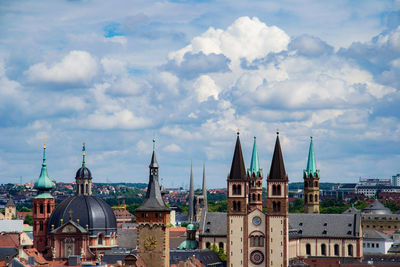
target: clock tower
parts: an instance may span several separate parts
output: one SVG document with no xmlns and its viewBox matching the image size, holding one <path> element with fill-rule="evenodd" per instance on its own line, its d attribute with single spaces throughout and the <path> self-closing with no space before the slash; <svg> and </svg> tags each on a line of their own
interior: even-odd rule
<svg viewBox="0 0 400 267">
<path fill-rule="evenodd" d="M 138 229 L 137 241 L 138 251 L 138 255 L 145 264 L 145 266 L 152 267 L 152 266 L 157 267 L 169 266 L 169 236 L 170 214 L 170 209 L 165 204 L 162 198 L 158 176 L 159 165 L 156 159 L 155 148 L 155 140 L 153 140 L 153 152 L 151 162 L 149 166 L 149 181 L 145 198 L 141 206 L 136 209 L 136 213 Z"/>
</svg>

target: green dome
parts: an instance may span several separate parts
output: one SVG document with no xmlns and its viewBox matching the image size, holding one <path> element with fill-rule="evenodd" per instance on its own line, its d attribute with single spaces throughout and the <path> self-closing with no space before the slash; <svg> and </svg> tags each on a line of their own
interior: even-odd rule
<svg viewBox="0 0 400 267">
<path fill-rule="evenodd" d="M 43 148 L 43 161 L 40 175 L 37 181 L 35 182 L 34 187 L 34 188 L 39 190 L 40 191 L 47 191 L 53 188 L 54 186 L 53 182 L 51 180 L 48 175 L 47 170 L 45 154 L 46 145 Z"/>
<path fill-rule="evenodd" d="M 193 250 L 198 248 L 198 241 L 196 240 L 186 240 L 182 242 L 178 247 L 178 249 L 183 250 Z"/>
<path fill-rule="evenodd" d="M 194 231 L 197 230 L 195 225 L 191 223 L 187 225 L 186 230 L 190 231 Z"/>
</svg>

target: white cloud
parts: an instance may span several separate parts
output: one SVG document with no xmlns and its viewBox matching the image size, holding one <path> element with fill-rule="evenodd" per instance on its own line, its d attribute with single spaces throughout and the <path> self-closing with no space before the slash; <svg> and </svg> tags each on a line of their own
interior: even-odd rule
<svg viewBox="0 0 400 267">
<path fill-rule="evenodd" d="M 151 124 L 151 120 L 146 118 L 138 117 L 133 113 L 130 110 L 124 109 L 114 112 L 108 113 L 101 111 L 96 111 L 88 116 L 85 120 L 81 122 L 81 125 L 87 127 L 91 129 L 99 129 L 103 130 L 112 129 L 139 129 L 147 127 Z"/>
<path fill-rule="evenodd" d="M 122 36 L 112 36 L 114 37 L 104 38 L 105 43 L 106 42 L 116 43 L 121 45 L 124 46 L 126 45 L 128 41 L 126 37 Z"/>
<path fill-rule="evenodd" d="M 210 28 L 200 36 L 193 38 L 191 44 L 169 55 L 169 59 L 175 59 L 178 63 L 182 62 L 184 56 L 187 52 L 196 53 L 202 52 L 207 55 L 212 53 L 219 54 L 223 54 L 237 64 L 242 57 L 251 62 L 255 59 L 264 57 L 271 52 L 279 52 L 287 49 L 287 45 L 289 44 L 290 38 L 283 30 L 275 26 L 268 26 L 256 17 L 251 18 L 247 17 L 240 17 L 231 25 L 226 30 Z"/>
<path fill-rule="evenodd" d="M 179 145 L 172 143 L 174 144 L 170 144 L 165 147 L 164 148 L 163 150 L 167 152 L 172 152 L 174 153 L 181 152 L 183 151 L 180 146 L 177 146 Z"/>
<path fill-rule="evenodd" d="M 213 97 L 216 100 L 218 100 L 218 96 L 221 90 L 222 89 L 218 87 L 213 79 L 207 75 L 202 75 L 194 82 L 193 87 L 197 97 L 197 101 L 202 102 L 207 101 L 209 97 Z"/>
<path fill-rule="evenodd" d="M 49 83 L 85 84 L 89 83 L 94 77 L 97 73 L 98 69 L 97 63 L 94 57 L 90 53 L 83 51 L 73 50 L 61 60 L 61 62 L 56 63 L 49 67 L 44 63 L 39 63 L 32 66 L 25 72 L 31 82 L 51 82 Z"/>
</svg>

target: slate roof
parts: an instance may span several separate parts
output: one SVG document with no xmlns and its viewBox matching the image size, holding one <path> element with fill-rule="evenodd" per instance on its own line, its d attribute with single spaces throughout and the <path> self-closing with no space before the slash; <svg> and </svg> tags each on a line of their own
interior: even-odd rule
<svg viewBox="0 0 400 267">
<path fill-rule="evenodd" d="M 10 197 L 5 206 L 6 207 L 16 207 L 16 206 L 13 201 L 11 197 Z"/>
<path fill-rule="evenodd" d="M 0 232 L 12 233 L 13 232 L 19 233 L 23 232 L 23 220 L 0 220 Z"/>
<path fill-rule="evenodd" d="M 370 229 L 366 228 L 367 229 L 363 229 L 363 237 L 365 241 L 365 239 L 372 240 L 391 240 L 391 238 L 386 234 L 382 232 L 378 231 L 374 229 Z"/>
<path fill-rule="evenodd" d="M 279 133 L 277 133 L 277 136 L 275 145 L 274 152 L 271 164 L 270 173 L 269 171 L 268 179 L 275 180 L 287 180 L 288 178 L 286 174 L 280 143 L 279 138 Z"/>
<path fill-rule="evenodd" d="M 8 261 L 17 256 L 18 254 L 18 249 L 14 247 L 0 247 L 0 261 Z"/>
<path fill-rule="evenodd" d="M 214 251 L 206 249 L 202 250 L 170 250 L 170 265 L 177 264 L 181 261 L 185 261 L 189 258 L 193 256 L 206 266 L 224 266 L 222 261 L 220 260 L 218 256 Z"/>
<path fill-rule="evenodd" d="M 110 250 L 106 250 L 104 253 L 104 255 L 102 258 L 102 262 L 109 264 L 116 264 L 118 260 L 119 261 L 121 261 L 123 265 L 125 262 L 124 260 L 127 255 L 132 254 L 136 256 L 137 255 L 137 251 L 136 250 L 132 250 L 121 248 L 114 248 Z"/>
<path fill-rule="evenodd" d="M 117 243 L 120 248 L 135 249 L 136 249 L 137 243 L 137 229 L 124 229 L 118 228 L 117 235 Z"/>
<path fill-rule="evenodd" d="M 145 198 L 142 204 L 135 210 L 138 211 L 168 211 L 170 210 L 165 204 L 162 198 L 161 191 L 158 178 L 158 174 L 155 175 L 150 172 L 149 179 L 149 181 Z M 155 154 L 155 150 L 153 150 L 153 153 L 151 162 L 149 166 L 150 169 L 157 169 L 158 165 Z"/>
<path fill-rule="evenodd" d="M 389 208 L 387 208 L 380 202 L 376 199 L 375 200 L 375 201 L 363 209 L 362 210 L 361 212 L 365 214 L 374 214 L 381 215 L 388 214 L 392 214 L 392 213 Z"/>
<path fill-rule="evenodd" d="M 246 176 L 246 172 L 243 157 L 240 140 L 238 132 L 235 148 L 234 154 L 233 158 L 230 172 L 229 179 L 244 179 Z"/>
<path fill-rule="evenodd" d="M 205 219 L 201 221 L 200 230 L 200 235 L 205 236 L 227 236 L 227 213 L 217 212 L 206 212 L 205 217 Z"/>
<path fill-rule="evenodd" d="M 349 208 L 342 213 L 343 214 L 353 214 L 360 213 L 361 211 L 353 207 L 351 207 Z"/>
<path fill-rule="evenodd" d="M 360 230 L 361 216 L 357 214 L 289 214 L 289 229 L 291 230 L 289 234 L 290 238 L 313 237 L 329 237 L 352 238 L 360 238 Z"/>
</svg>

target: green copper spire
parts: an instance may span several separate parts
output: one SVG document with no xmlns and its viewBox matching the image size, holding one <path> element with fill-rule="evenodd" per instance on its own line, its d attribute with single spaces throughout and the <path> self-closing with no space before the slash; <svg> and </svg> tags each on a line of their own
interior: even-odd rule
<svg viewBox="0 0 400 267">
<path fill-rule="evenodd" d="M 38 189 L 39 193 L 39 194 L 45 191 L 48 191 L 54 187 L 53 183 L 48 176 L 46 162 L 46 153 L 45 155 L 46 148 L 46 144 L 44 144 L 43 149 L 43 161 L 40 175 L 37 181 L 35 182 L 34 187 L 36 189 Z"/>
<path fill-rule="evenodd" d="M 82 163 L 82 167 L 86 167 L 85 156 L 85 149 L 86 151 L 85 146 L 85 142 L 83 142 L 82 153 L 83 159 Z"/>
<path fill-rule="evenodd" d="M 256 142 L 256 138 L 254 135 L 254 141 L 252 154 L 250 166 L 248 173 L 249 176 L 253 175 L 254 172 L 257 177 L 259 174 L 262 175 L 262 171 L 260 170 L 259 163 L 257 148 Z"/>
<path fill-rule="evenodd" d="M 312 136 L 310 138 L 310 144 L 308 157 L 307 168 L 305 171 L 306 175 L 311 175 L 315 176 L 319 174 L 317 169 L 316 162 L 313 145 Z"/>
</svg>

